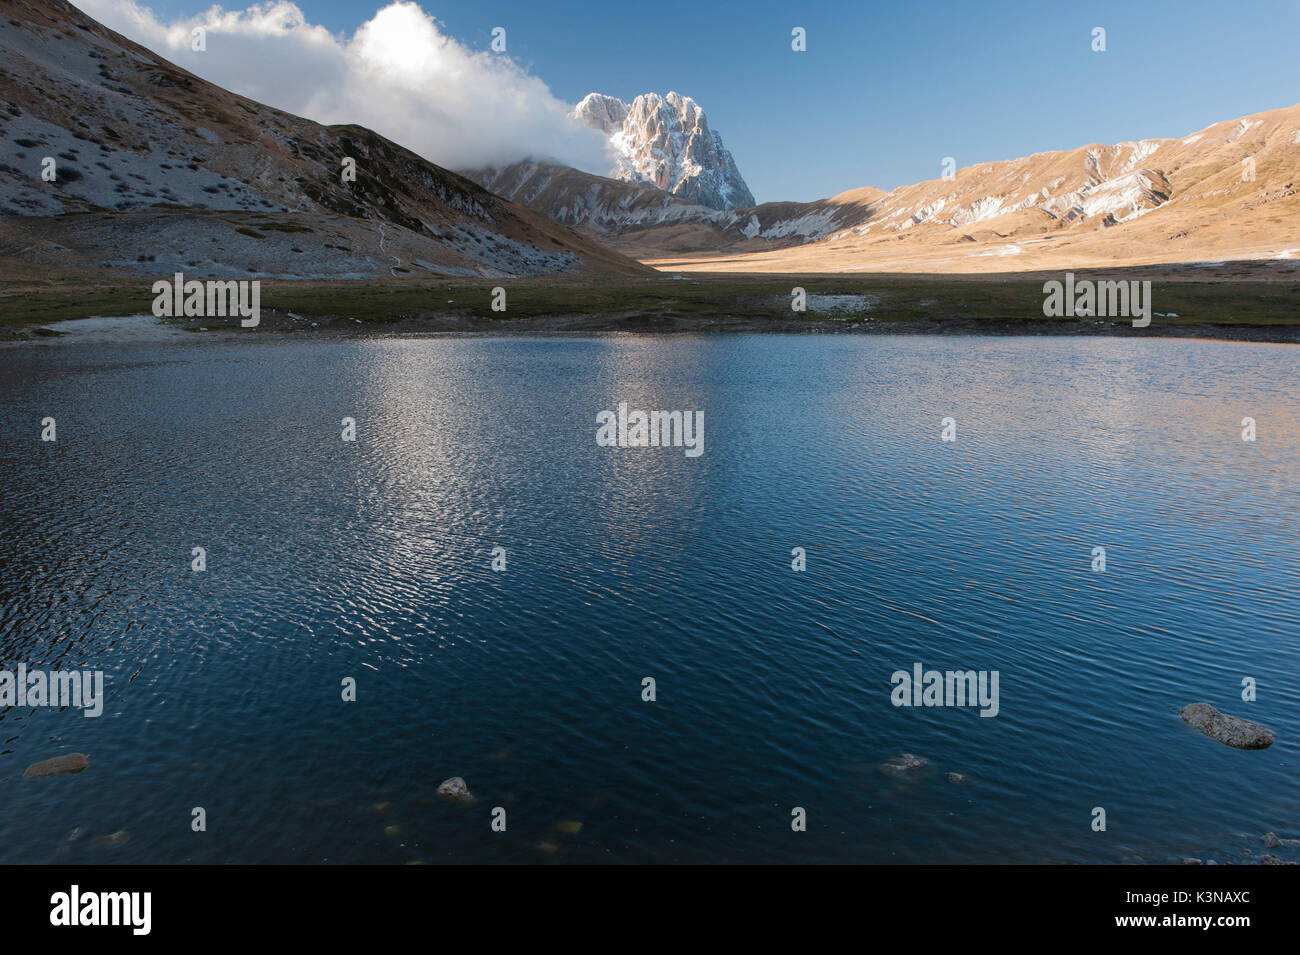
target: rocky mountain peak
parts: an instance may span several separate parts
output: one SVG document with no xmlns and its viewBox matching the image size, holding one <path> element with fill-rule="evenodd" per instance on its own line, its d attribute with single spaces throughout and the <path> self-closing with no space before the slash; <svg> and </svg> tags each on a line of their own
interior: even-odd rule
<svg viewBox="0 0 1300 955">
<path fill-rule="evenodd" d="M 720 211 L 754 206 L 754 199 L 718 132 L 711 130 L 704 112 L 692 98 L 673 92 L 666 94 L 648 93 L 637 96 L 630 105 L 614 97 L 597 93 L 588 94 L 575 108 L 574 115 L 607 135 L 615 165 L 608 175 L 621 181 L 650 184 L 679 197 Z"/>
<path fill-rule="evenodd" d="M 615 97 L 593 92 L 588 94 L 575 106 L 574 115 L 582 119 L 589 125 L 607 134 L 612 134 L 621 130 L 628 113 L 627 105 Z"/>
</svg>

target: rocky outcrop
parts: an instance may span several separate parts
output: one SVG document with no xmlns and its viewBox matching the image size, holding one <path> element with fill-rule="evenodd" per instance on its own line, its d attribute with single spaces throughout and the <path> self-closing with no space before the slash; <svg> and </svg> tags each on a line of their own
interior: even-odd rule
<svg viewBox="0 0 1300 955">
<path fill-rule="evenodd" d="M 1183 720 L 1206 735 L 1227 745 L 1242 749 L 1263 749 L 1273 744 L 1274 738 L 1272 732 L 1260 725 L 1222 713 L 1208 703 L 1198 702 L 1184 707 L 1180 712 Z"/>
<path fill-rule="evenodd" d="M 589 125 L 609 135 L 622 131 L 628 112 L 628 106 L 616 97 L 592 92 L 587 95 L 575 108 L 574 115 L 582 119 Z"/>
<path fill-rule="evenodd" d="M 607 135 L 615 164 L 609 175 L 620 181 L 649 184 L 680 198 L 720 211 L 754 206 L 754 198 L 718 133 L 710 128 L 703 110 L 690 98 L 671 91 L 666 97 L 653 93 L 638 95 L 630 105 L 608 95 L 591 93 L 576 106 L 574 115 Z"/>
</svg>

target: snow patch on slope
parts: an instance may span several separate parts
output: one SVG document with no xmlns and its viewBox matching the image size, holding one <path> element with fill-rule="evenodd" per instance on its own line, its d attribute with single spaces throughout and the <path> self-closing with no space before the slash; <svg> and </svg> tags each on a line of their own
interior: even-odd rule
<svg viewBox="0 0 1300 955">
<path fill-rule="evenodd" d="M 1231 143 L 1236 141 L 1242 137 L 1253 128 L 1262 125 L 1262 120 L 1257 120 L 1251 121 L 1247 119 L 1242 119 L 1225 141 Z"/>
</svg>

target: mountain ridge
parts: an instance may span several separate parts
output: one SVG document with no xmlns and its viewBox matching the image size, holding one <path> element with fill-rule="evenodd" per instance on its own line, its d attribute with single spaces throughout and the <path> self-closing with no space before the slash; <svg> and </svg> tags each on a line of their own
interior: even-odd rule
<svg viewBox="0 0 1300 955">
<path fill-rule="evenodd" d="M 1282 261 L 1300 257 L 1300 238 L 1293 224 L 1300 219 L 1300 107 L 1295 105 L 1218 122 L 1185 136 L 1087 145 L 1068 150 L 1046 150 L 1024 157 L 971 164 L 942 177 L 883 191 L 865 186 L 812 202 L 769 203 L 722 212 L 668 198 L 648 197 L 566 167 L 521 164 L 473 177 L 501 194 L 589 232 L 630 255 L 661 268 L 736 271 L 904 270 L 968 272 L 998 270 L 1026 271 L 1070 264 L 1071 255 L 1088 265 L 1156 264 L 1161 262 L 1215 260 L 1224 256 Z"/>
<path fill-rule="evenodd" d="M 415 274 L 497 277 L 612 271 L 648 275 L 648 269 L 545 217 L 524 209 L 360 126 L 323 126 L 219 88 L 114 32 L 63 0 L 8 0 L 0 17 L 0 177 L 0 261 L 7 272 L 27 274 L 33 269 L 107 269 L 152 274 L 182 271 L 218 276 L 345 278 Z M 343 159 L 355 160 L 355 178 L 345 182 Z M 52 161 L 55 181 L 43 181 L 42 170 Z"/>
</svg>

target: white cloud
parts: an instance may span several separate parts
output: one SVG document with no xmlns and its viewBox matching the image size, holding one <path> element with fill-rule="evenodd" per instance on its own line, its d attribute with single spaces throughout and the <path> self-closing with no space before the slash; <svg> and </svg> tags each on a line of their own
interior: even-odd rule
<svg viewBox="0 0 1300 955">
<path fill-rule="evenodd" d="M 471 50 L 441 31 L 439 24 L 414 2 L 394 2 L 379 10 L 349 38 L 334 36 L 321 26 L 307 23 L 301 10 L 291 2 L 269 2 L 230 12 L 217 6 L 196 17 L 164 23 L 148 8 L 129 0 L 76 0 L 77 5 L 95 19 L 204 79 L 258 101 L 326 124 L 353 123 L 366 126 L 443 166 L 456 169 L 511 162 L 529 156 L 553 159 L 589 171 L 603 172 L 608 164 L 603 136 L 568 117 L 571 106 L 553 96 L 543 81 L 529 74 L 503 54 Z M 206 31 L 206 51 L 191 51 L 191 31 L 201 25 Z"/>
</svg>

